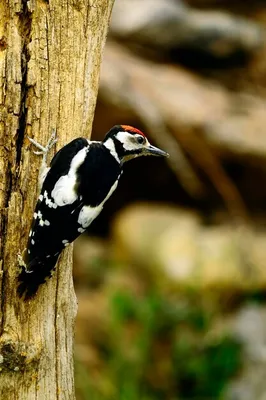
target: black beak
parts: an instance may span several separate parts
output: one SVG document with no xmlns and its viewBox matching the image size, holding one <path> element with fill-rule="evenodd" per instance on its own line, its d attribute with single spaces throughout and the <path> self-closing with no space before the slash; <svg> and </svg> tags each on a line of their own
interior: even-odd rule
<svg viewBox="0 0 266 400">
<path fill-rule="evenodd" d="M 147 155 L 152 155 L 162 157 L 169 157 L 169 154 L 166 152 L 154 146 L 150 145 L 145 149 L 146 156 Z"/>
</svg>

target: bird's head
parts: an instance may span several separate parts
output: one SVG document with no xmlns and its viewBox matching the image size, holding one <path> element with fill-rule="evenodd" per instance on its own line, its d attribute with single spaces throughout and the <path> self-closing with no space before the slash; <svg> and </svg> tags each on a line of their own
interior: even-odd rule
<svg viewBox="0 0 266 400">
<path fill-rule="evenodd" d="M 105 137 L 103 142 L 105 146 L 109 149 L 112 155 L 121 162 L 123 163 L 131 159 L 141 156 L 151 155 L 155 156 L 168 157 L 168 153 L 156 147 L 151 145 L 145 135 L 140 130 L 128 125 L 116 125 L 107 133 Z"/>
</svg>

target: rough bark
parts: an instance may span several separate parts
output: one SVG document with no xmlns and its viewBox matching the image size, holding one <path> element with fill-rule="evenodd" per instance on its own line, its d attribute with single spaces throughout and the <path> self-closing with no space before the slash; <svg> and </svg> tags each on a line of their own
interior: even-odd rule
<svg viewBox="0 0 266 400">
<path fill-rule="evenodd" d="M 65 250 L 52 279 L 40 289 L 36 298 L 28 303 L 18 300 L 16 293 L 16 277 L 18 273 L 17 256 L 25 247 L 37 195 L 37 178 L 41 159 L 33 153 L 27 135 L 45 145 L 54 128 L 58 137 L 57 150 L 65 143 L 81 135 L 88 137 L 90 133 L 98 88 L 99 71 L 104 43 L 112 7 L 114 0 L 0 0 L 0 222 L 0 395 L 0 399 L 46 399 L 74 399 L 73 358 L 73 329 L 77 306 L 72 281 L 72 249 Z"/>
</svg>

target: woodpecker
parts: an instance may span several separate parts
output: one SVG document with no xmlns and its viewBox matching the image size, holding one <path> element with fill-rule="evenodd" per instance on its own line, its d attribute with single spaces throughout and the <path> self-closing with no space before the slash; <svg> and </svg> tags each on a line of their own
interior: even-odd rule
<svg viewBox="0 0 266 400">
<path fill-rule="evenodd" d="M 56 141 L 54 134 L 47 146 L 43 147 L 32 139 L 29 140 L 40 149 L 36 154 L 43 154 L 42 170 L 40 174 L 41 180 L 40 184 L 41 190 L 36 206 L 24 256 L 20 258 L 21 271 L 18 278 L 18 294 L 26 300 L 34 296 L 40 285 L 50 278 L 55 267 L 59 256 L 64 248 L 74 241 L 86 229 L 102 210 L 105 203 L 117 187 L 119 179 L 123 172 L 124 163 L 137 157 L 147 155 L 167 157 L 167 153 L 160 149 L 151 145 L 142 131 L 127 125 L 115 125 L 106 135 L 103 141 L 90 141 L 84 138 L 75 139 L 60 149 L 53 158 L 48 168 L 46 164 L 46 155 Z"/>
</svg>

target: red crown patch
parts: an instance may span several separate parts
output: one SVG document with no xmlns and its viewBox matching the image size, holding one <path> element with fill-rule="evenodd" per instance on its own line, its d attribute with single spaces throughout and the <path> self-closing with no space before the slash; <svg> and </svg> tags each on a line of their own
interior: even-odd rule
<svg viewBox="0 0 266 400">
<path fill-rule="evenodd" d="M 121 126 L 124 130 L 133 132 L 137 134 L 139 134 L 145 137 L 146 137 L 143 132 L 138 129 L 128 125 L 121 125 Z"/>
</svg>

